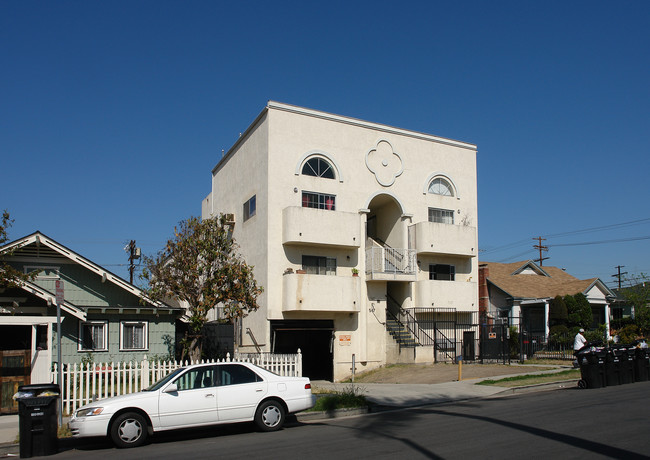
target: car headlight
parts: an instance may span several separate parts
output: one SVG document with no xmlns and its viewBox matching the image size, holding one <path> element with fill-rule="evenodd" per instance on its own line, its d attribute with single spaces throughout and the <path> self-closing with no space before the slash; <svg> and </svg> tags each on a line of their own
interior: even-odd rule
<svg viewBox="0 0 650 460">
<path fill-rule="evenodd" d="M 84 417 L 89 416 L 98 415 L 102 413 L 104 409 L 103 407 L 90 407 L 88 408 L 80 409 L 75 413 L 75 417 Z"/>
</svg>

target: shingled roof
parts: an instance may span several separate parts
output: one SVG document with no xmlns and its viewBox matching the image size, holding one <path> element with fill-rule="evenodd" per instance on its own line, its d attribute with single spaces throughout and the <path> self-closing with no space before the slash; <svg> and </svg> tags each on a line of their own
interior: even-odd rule
<svg viewBox="0 0 650 460">
<path fill-rule="evenodd" d="M 598 282 L 598 278 L 581 280 L 556 267 L 541 267 L 529 260 L 506 264 L 498 263 L 480 262 L 488 267 L 488 281 L 512 297 L 520 299 L 530 299 L 553 298 L 557 296 L 572 295 L 579 293 L 586 293 L 592 286 Z"/>
</svg>

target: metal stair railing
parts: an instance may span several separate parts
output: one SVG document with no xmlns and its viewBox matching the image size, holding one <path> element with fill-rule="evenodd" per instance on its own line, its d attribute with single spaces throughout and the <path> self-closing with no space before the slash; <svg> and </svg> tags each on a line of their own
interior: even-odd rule
<svg viewBox="0 0 650 460">
<path fill-rule="evenodd" d="M 454 360 L 455 358 L 455 341 L 450 339 L 438 328 L 434 325 L 434 338 L 422 328 L 414 314 L 404 308 L 393 298 L 387 294 L 387 304 L 399 312 L 400 319 L 395 318 L 400 324 L 404 325 L 406 329 L 414 338 L 418 346 L 433 346 L 436 351 L 442 353 L 447 359 Z M 448 346 L 451 344 L 454 348 L 454 352 L 451 355 Z M 387 310 L 387 316 L 396 317 Z"/>
<path fill-rule="evenodd" d="M 397 342 L 401 349 L 402 347 L 411 348 L 418 345 L 412 335 L 401 321 L 392 313 L 388 310 L 386 310 L 386 329 Z"/>
</svg>

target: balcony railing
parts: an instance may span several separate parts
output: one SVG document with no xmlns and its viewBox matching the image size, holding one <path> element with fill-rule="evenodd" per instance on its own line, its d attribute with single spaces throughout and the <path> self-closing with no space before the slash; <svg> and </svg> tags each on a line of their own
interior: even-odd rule
<svg viewBox="0 0 650 460">
<path fill-rule="evenodd" d="M 366 249 L 366 273 L 370 279 L 387 279 L 391 278 L 396 279 L 415 277 L 417 272 L 416 259 L 416 251 L 412 249 L 399 249 L 383 247 L 371 247 Z"/>
</svg>

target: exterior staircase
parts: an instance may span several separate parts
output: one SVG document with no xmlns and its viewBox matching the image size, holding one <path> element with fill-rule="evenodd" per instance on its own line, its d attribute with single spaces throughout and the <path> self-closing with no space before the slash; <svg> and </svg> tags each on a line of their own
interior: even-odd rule
<svg viewBox="0 0 650 460">
<path fill-rule="evenodd" d="M 386 322 L 386 329 L 399 345 L 403 348 L 412 348 L 418 345 L 413 336 L 400 321 L 395 318 L 391 318 L 387 317 Z"/>
</svg>

